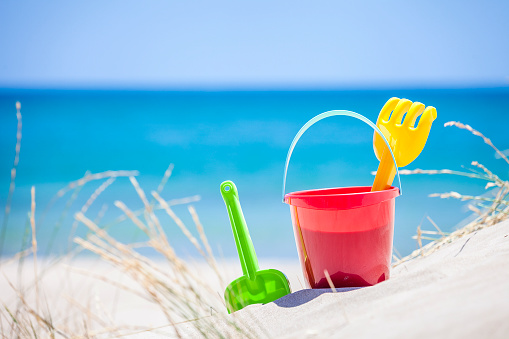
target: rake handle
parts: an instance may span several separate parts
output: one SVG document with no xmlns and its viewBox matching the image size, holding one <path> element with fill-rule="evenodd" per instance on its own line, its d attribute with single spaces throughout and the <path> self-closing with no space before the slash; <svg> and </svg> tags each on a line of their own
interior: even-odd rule
<svg viewBox="0 0 509 339">
<path fill-rule="evenodd" d="M 371 191 L 379 191 L 387 189 L 391 187 L 396 174 L 396 168 L 393 159 L 386 146 L 382 155 Z"/>
</svg>

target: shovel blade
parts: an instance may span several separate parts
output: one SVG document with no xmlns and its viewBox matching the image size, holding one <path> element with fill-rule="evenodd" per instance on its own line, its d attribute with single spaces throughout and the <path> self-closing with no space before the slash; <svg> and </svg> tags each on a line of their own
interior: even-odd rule
<svg viewBox="0 0 509 339">
<path fill-rule="evenodd" d="M 247 276 L 243 276 L 235 280 L 227 286 L 224 294 L 227 308 L 229 313 L 234 312 L 252 304 L 269 303 L 291 293 L 290 286 L 287 277 L 280 271 L 273 269 L 262 270 L 257 271 L 254 280 L 250 280 Z"/>
</svg>

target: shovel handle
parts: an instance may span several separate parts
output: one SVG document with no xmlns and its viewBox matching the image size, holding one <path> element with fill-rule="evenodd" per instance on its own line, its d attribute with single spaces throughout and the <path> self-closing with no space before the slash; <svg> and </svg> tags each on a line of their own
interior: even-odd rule
<svg viewBox="0 0 509 339">
<path fill-rule="evenodd" d="M 226 181 L 220 184 L 220 190 L 226 206 L 230 220 L 231 225 L 236 244 L 237 249 L 243 272 L 243 274 L 251 280 L 255 280 L 255 274 L 259 269 L 258 262 L 255 251 L 239 201 L 238 192 L 235 184 L 231 181 Z"/>
</svg>

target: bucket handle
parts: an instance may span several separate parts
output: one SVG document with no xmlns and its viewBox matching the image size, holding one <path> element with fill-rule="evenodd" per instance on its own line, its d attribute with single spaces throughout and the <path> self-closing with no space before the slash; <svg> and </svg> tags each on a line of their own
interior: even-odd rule
<svg viewBox="0 0 509 339">
<path fill-rule="evenodd" d="M 290 159 L 295 146 L 303 133 L 313 125 L 319 121 L 326 118 L 333 116 L 349 116 L 355 118 L 364 122 L 374 129 L 381 137 L 384 141 L 388 148 L 390 152 L 394 162 L 396 168 L 399 186 L 398 188 L 401 196 L 402 194 L 401 181 L 400 179 L 398 167 L 396 163 L 394 154 L 387 140 L 383 134 L 375 124 L 365 117 L 360 114 L 351 111 L 343 110 L 332 110 L 320 114 L 309 120 L 299 131 L 294 138 L 292 142 L 287 155 L 285 164 L 283 184 L 282 191 L 282 198 L 284 203 L 284 201 L 286 184 L 287 172 Z"/>
</svg>

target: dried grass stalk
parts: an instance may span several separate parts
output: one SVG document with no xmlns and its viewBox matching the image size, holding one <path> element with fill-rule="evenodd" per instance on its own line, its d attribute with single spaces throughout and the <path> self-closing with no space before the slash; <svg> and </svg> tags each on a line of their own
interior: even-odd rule
<svg viewBox="0 0 509 339">
<path fill-rule="evenodd" d="M 483 228 L 489 227 L 509 218 L 509 181 L 505 181 L 477 161 L 474 161 L 470 164 L 482 170 L 482 172 L 471 169 L 471 173 L 452 171 L 447 169 L 439 170 L 423 170 L 419 169 L 411 170 L 403 170 L 399 173 L 403 175 L 418 174 L 449 174 L 463 176 L 488 181 L 484 189 L 492 189 L 487 193 L 495 197 L 467 195 L 452 191 L 445 193 L 434 193 L 429 197 L 450 198 L 458 199 L 462 201 L 471 201 L 475 204 L 471 204 L 467 207 L 476 214 L 476 218 L 465 226 L 449 234 L 442 232 L 438 226 L 428 217 L 432 225 L 436 228 L 437 232 L 433 231 L 422 231 L 419 225 L 417 229 L 417 235 L 412 237 L 418 241 L 419 248 L 408 256 L 396 262 L 394 266 L 415 258 L 419 256 L 425 256 L 429 255 L 448 243 L 454 240 L 465 236 Z M 499 156 L 509 164 L 509 159 L 486 137 L 481 133 L 470 126 L 457 122 L 450 121 L 443 126 L 453 126 L 470 131 L 473 134 L 482 138 L 484 142 L 494 149 Z M 422 240 L 431 240 L 428 244 L 422 246 Z M 439 238 L 427 236 L 423 236 L 423 234 L 439 236 Z M 484 204 L 489 202 L 489 206 Z"/>
<path fill-rule="evenodd" d="M 37 226 L 41 225 L 45 214 L 57 200 L 71 190 L 75 189 L 72 201 L 77 194 L 77 190 L 92 181 L 106 179 L 94 192 L 76 214 L 72 229 L 73 234 L 80 222 L 90 230 L 86 237 L 74 237 L 74 241 L 80 248 L 94 253 L 117 268 L 139 284 L 140 289 L 135 289 L 97 273 L 71 268 L 70 270 L 108 283 L 125 292 L 133 294 L 157 305 L 168 320 L 167 328 L 172 328 L 174 336 L 183 337 L 184 333 L 178 324 L 191 323 L 195 330 L 194 335 L 218 338 L 235 336 L 250 337 L 248 328 L 239 322 L 235 316 L 227 316 L 222 298 L 210 285 L 210 279 L 223 280 L 195 208 L 189 205 L 189 210 L 199 235 L 199 239 L 193 236 L 180 217 L 172 210 L 171 206 L 198 201 L 199 196 L 168 200 L 162 198 L 161 193 L 173 170 L 172 163 L 167 169 L 156 191 L 151 193 L 155 200 L 150 203 L 134 176 L 138 175 L 138 171 L 108 171 L 92 174 L 88 173 L 82 178 L 70 183 L 56 193 L 38 219 Z M 122 330 L 130 328 L 113 323 L 113 318 L 99 299 L 95 298 L 95 302 L 81 303 L 72 296 L 66 296 L 68 311 L 63 315 L 57 315 L 39 287 L 41 280 L 50 269 L 51 265 L 44 270 L 38 270 L 35 208 L 35 187 L 32 187 L 30 212 L 27 226 L 32 234 L 32 246 L 3 262 L 2 265 L 15 260 L 21 260 L 33 252 L 34 285 L 25 289 L 21 284 L 17 288 L 6 278 L 17 297 L 14 310 L 1 300 L 0 317 L 0 332 L 4 337 L 47 338 L 109 337 L 130 334 Z M 133 211 L 120 201 L 114 203 L 123 214 L 114 224 L 128 219 L 148 237 L 144 244 L 151 247 L 166 259 L 166 266 L 162 267 L 136 251 L 136 244 L 127 244 L 119 241 L 109 234 L 107 228 L 112 225 L 100 226 L 99 222 L 106 211 L 105 204 L 94 221 L 85 216 L 92 204 L 118 177 L 128 177 L 144 206 L 143 210 Z M 209 264 L 216 277 L 209 276 L 205 279 L 192 270 L 190 266 L 176 254 L 155 211 L 164 210 Z M 11 173 L 10 198 L 13 191 L 19 157 L 21 134 L 21 121 L 20 104 L 17 103 L 18 128 L 15 160 Z M 35 306 L 31 305 L 27 296 L 33 287 L 35 295 Z M 4 233 L 10 206 L 9 197 L 2 227 Z M 221 321 L 226 327 L 219 331 L 214 321 Z M 135 331 L 151 331 L 163 328 L 139 328 Z M 211 309 L 223 311 L 211 317 Z M 21 278 L 22 265 L 17 272 Z M 61 261 L 65 257 L 58 257 L 55 262 Z M 69 258 L 77 252 L 69 253 Z M 66 209 L 71 207 L 69 200 Z"/>
<path fill-rule="evenodd" d="M 470 131 L 471 133 L 482 138 L 484 142 L 493 148 L 499 156 L 503 159 L 509 164 L 509 159 L 499 150 L 493 144 L 490 139 L 484 136 L 483 134 L 476 130 L 471 127 L 471 126 L 463 124 L 460 122 L 458 122 L 451 121 L 444 124 L 444 127 L 453 126 Z"/>
<path fill-rule="evenodd" d="M 36 206 L 35 199 L 35 188 L 36 187 L 32 186 L 31 191 L 31 207 L 30 222 L 32 230 L 32 247 L 33 257 L 34 273 L 36 300 L 36 308 L 37 312 L 40 309 L 39 304 L 39 292 L 38 288 L 37 267 L 37 242 L 36 237 L 35 214 L 35 210 Z"/>
<path fill-rule="evenodd" d="M 15 156 L 13 166 L 11 170 L 11 177 L 9 187 L 9 191 L 6 203 L 5 210 L 0 237 L 0 258 L 3 252 L 4 243 L 11 206 L 12 201 L 12 197 L 15 189 L 15 183 L 17 168 L 19 161 L 20 149 L 22 134 L 22 123 L 21 106 L 20 102 L 16 102 L 16 114 L 18 125 L 17 123 L 17 128 L 15 152 Z"/>
</svg>

